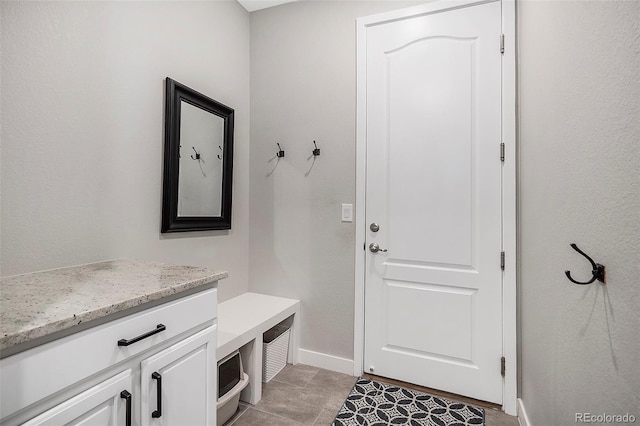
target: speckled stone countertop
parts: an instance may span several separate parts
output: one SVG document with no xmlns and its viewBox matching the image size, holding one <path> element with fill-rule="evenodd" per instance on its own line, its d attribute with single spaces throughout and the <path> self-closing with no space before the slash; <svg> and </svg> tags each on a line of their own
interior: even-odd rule
<svg viewBox="0 0 640 426">
<path fill-rule="evenodd" d="M 188 266 L 178 266 L 144 261 L 120 259 L 116 260 L 0 278 L 0 351 L 36 339 L 94 320 L 211 283 L 228 276 L 228 272 Z"/>
</svg>

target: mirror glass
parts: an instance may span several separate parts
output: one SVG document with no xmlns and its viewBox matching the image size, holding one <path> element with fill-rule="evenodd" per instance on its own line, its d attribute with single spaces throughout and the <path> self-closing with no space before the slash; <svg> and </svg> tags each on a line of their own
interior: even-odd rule
<svg viewBox="0 0 640 426">
<path fill-rule="evenodd" d="M 181 100 L 180 150 L 178 200 L 178 216 L 220 216 L 221 212 L 222 186 L 222 167 L 224 136 L 224 119 L 207 111 Z"/>
<path fill-rule="evenodd" d="M 234 110 L 202 94 L 169 78 L 166 78 L 164 175 L 163 186 L 163 200 L 161 233 L 231 229 L 231 222 L 234 115 Z"/>
</svg>

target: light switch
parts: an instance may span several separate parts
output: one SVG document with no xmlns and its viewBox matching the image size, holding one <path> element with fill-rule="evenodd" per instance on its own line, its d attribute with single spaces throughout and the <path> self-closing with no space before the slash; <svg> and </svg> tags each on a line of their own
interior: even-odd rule
<svg viewBox="0 0 640 426">
<path fill-rule="evenodd" d="M 351 204 L 342 204 L 342 222 L 353 222 L 353 205 Z"/>
</svg>

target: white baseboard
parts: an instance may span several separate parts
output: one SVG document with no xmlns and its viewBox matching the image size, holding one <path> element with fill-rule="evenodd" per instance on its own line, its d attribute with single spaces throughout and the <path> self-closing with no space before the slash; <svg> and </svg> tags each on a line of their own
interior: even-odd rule
<svg viewBox="0 0 640 426">
<path fill-rule="evenodd" d="M 308 365 L 333 371 L 349 375 L 353 375 L 354 369 L 354 361 L 352 360 L 326 354 L 303 349 L 299 349 L 298 354 L 298 362 Z"/>
<path fill-rule="evenodd" d="M 521 426 L 533 426 L 529 420 L 528 415 L 527 415 L 523 401 L 520 397 L 517 400 L 518 412 L 517 414 L 519 422 Z"/>
</svg>

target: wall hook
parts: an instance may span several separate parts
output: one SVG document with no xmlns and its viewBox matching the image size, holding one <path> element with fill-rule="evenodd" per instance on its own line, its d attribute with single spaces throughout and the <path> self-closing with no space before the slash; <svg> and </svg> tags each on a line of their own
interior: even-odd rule
<svg viewBox="0 0 640 426">
<path fill-rule="evenodd" d="M 222 160 L 222 159 L 221 155 L 217 155 L 217 158 L 221 160 Z M 220 146 L 219 147 L 219 148 L 222 152 L 222 147 Z"/>
<path fill-rule="evenodd" d="M 278 142 L 277 144 L 279 149 L 280 150 L 276 152 L 276 157 L 281 158 L 283 158 L 285 155 L 285 151 L 281 149 L 281 148 Z"/>
<path fill-rule="evenodd" d="M 195 149 L 195 147 L 192 147 L 192 149 L 193 149 L 195 153 L 195 158 L 192 154 L 191 157 L 194 160 L 199 160 L 201 157 L 200 153 L 198 153 Z"/>
<path fill-rule="evenodd" d="M 312 152 L 313 156 L 319 156 L 320 154 L 320 149 L 317 147 L 315 139 L 313 142 L 315 147 Z"/>
<path fill-rule="evenodd" d="M 575 250 L 582 255 L 591 263 L 593 276 L 589 281 L 585 282 L 579 282 L 573 279 L 570 274 L 570 271 L 565 271 L 565 274 L 570 281 L 576 284 L 585 285 L 593 283 L 596 279 L 601 282 L 605 284 L 605 268 L 602 264 L 596 263 L 585 253 L 577 247 L 577 245 L 571 242 L 570 246 Z"/>
</svg>

